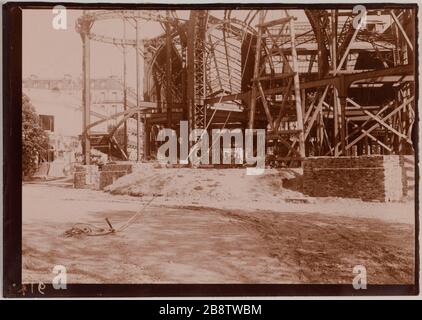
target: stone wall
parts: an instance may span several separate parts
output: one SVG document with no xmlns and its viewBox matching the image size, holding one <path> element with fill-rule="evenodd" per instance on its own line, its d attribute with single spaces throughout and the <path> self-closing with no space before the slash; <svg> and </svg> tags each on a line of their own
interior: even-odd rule
<svg viewBox="0 0 422 320">
<path fill-rule="evenodd" d="M 132 172 L 132 163 L 122 164 L 116 163 L 118 164 L 107 164 L 103 166 L 100 175 L 99 185 L 99 189 L 103 189 L 107 186 L 111 184 L 116 180 L 121 177 Z"/>
<path fill-rule="evenodd" d="M 405 190 L 404 185 L 402 169 L 403 165 L 403 159 L 399 156 L 391 155 L 393 156 L 384 156 L 384 178 L 385 194 L 384 201 L 396 201 L 400 200 L 405 197 L 404 190 Z"/>
<path fill-rule="evenodd" d="M 102 190 L 105 187 L 111 184 L 116 180 L 121 177 L 132 172 L 132 163 L 115 163 L 113 164 L 106 164 L 99 170 L 98 166 L 94 165 L 80 165 L 75 168 L 74 179 L 74 188 L 78 188 L 81 189 L 86 188 L 98 190 Z"/>
<path fill-rule="evenodd" d="M 403 169 L 402 172 L 402 177 L 403 189 L 405 197 L 410 200 L 414 200 L 415 198 L 415 185 L 416 187 L 415 180 L 415 157 L 413 156 L 403 156 L 399 159 L 401 159 L 401 164 Z"/>
<path fill-rule="evenodd" d="M 398 201 L 403 200 L 408 189 L 409 181 L 404 175 L 404 171 L 405 157 L 393 155 L 388 156 L 378 155 L 371 156 L 343 157 L 315 157 L 307 158 L 304 162 L 303 189 L 305 194 L 314 197 L 332 197 L 359 198 L 366 201 Z"/>
<path fill-rule="evenodd" d="M 74 188 L 83 189 L 89 188 L 90 189 L 98 189 L 100 174 L 97 165 L 78 165 L 80 166 L 75 166 L 74 181 Z"/>
</svg>

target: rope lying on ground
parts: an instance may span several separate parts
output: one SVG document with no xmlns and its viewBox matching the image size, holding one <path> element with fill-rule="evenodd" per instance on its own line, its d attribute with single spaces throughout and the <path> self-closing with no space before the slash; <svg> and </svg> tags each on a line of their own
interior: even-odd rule
<svg viewBox="0 0 422 320">
<path fill-rule="evenodd" d="M 120 232 L 126 229 L 137 217 L 156 197 L 155 193 L 150 200 L 145 203 L 141 210 L 137 211 L 132 217 L 128 219 L 126 223 L 122 224 L 118 229 L 114 229 L 111 223 L 108 218 L 105 219 L 109 227 L 108 229 L 101 228 L 93 224 L 85 223 L 76 223 L 73 227 L 69 229 L 64 232 L 64 236 L 69 237 L 76 237 L 84 235 L 89 236 L 100 236 Z M 204 132 L 207 130 L 217 110 L 216 108 Z M 231 114 L 230 110 L 222 128 L 224 128 L 228 121 Z M 193 150 L 191 150 L 187 158 L 189 158 Z M 201 140 L 203 138 L 203 134 L 200 137 Z M 211 146 L 208 151 L 213 147 Z"/>
<path fill-rule="evenodd" d="M 150 200 L 145 203 L 141 210 L 137 211 L 132 217 L 128 219 L 126 223 L 122 224 L 118 229 L 114 229 L 111 223 L 108 218 L 105 219 L 109 227 L 108 229 L 101 228 L 93 224 L 85 223 L 76 223 L 73 227 L 69 229 L 64 232 L 64 236 L 69 237 L 76 237 L 84 235 L 89 236 L 100 236 L 120 232 L 126 229 L 137 217 L 156 197 L 155 193 Z M 210 125 L 213 118 L 216 113 L 217 109 L 215 109 L 203 133 L 198 140 L 201 140 Z M 222 129 L 224 129 L 228 121 L 231 114 L 231 111 L 230 111 L 223 125 Z M 189 159 L 193 150 L 191 150 L 187 158 Z M 208 151 L 213 147 L 211 146 Z"/>
<path fill-rule="evenodd" d="M 101 228 L 93 224 L 85 223 L 76 223 L 73 227 L 69 229 L 64 232 L 64 236 L 69 237 L 78 237 L 83 235 L 90 236 L 100 236 L 120 232 L 126 229 L 137 217 L 156 197 L 155 193 L 151 199 L 144 204 L 145 205 L 123 224 L 118 228 L 114 229 L 111 223 L 108 218 L 105 219 L 109 227 L 108 229 Z M 217 110 L 216 108 L 204 132 L 207 130 Z M 223 126 L 224 129 L 228 121 L 231 114 L 231 111 L 230 111 Z M 188 159 L 193 151 L 191 150 L 188 156 Z M 202 139 L 204 135 L 200 135 L 200 139 Z"/>
<path fill-rule="evenodd" d="M 69 229 L 64 232 L 64 236 L 68 237 L 91 236 L 101 236 L 110 234 L 120 232 L 124 230 L 129 227 L 131 223 L 133 223 L 140 213 L 144 211 L 144 209 L 156 198 L 155 194 L 151 199 L 145 203 L 143 207 L 129 218 L 126 222 L 116 229 L 112 225 L 109 219 L 105 218 L 108 225 L 108 229 L 103 228 L 89 223 L 76 223 Z"/>
<path fill-rule="evenodd" d="M 114 232 L 110 229 L 106 229 L 98 227 L 92 224 L 86 223 L 75 223 L 73 227 L 69 229 L 64 232 L 64 236 L 69 237 L 76 237 L 84 235 L 91 236 L 97 236 L 109 234 Z"/>
</svg>

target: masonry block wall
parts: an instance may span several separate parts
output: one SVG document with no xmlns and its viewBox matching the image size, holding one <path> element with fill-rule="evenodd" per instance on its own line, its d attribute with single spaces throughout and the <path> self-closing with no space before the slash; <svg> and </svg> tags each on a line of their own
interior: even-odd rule
<svg viewBox="0 0 422 320">
<path fill-rule="evenodd" d="M 97 165 L 80 165 L 75 167 L 74 180 L 74 188 L 81 189 L 97 189 L 99 184 L 99 180 L 100 174 Z"/>
<path fill-rule="evenodd" d="M 128 163 L 126 164 L 107 164 L 103 166 L 101 171 L 99 183 L 99 189 L 103 189 L 107 186 L 113 183 L 119 178 L 123 176 L 132 172 L 132 164 Z"/>
<path fill-rule="evenodd" d="M 415 157 L 412 155 L 409 156 L 405 155 L 407 156 L 402 156 L 400 159 L 402 167 L 402 176 L 404 191 L 404 195 L 410 200 L 414 200 L 415 198 L 415 191 L 416 193 L 415 186 L 416 186 L 415 179 Z"/>
<path fill-rule="evenodd" d="M 125 163 L 121 164 L 117 163 L 115 164 L 106 164 L 99 170 L 98 166 L 94 165 L 80 165 L 75 168 L 74 179 L 74 188 L 86 188 L 98 190 L 102 190 L 107 186 L 111 184 L 116 180 L 121 177 L 132 172 L 132 163 Z"/>
<path fill-rule="evenodd" d="M 332 158 L 334 157 L 316 157 L 308 158 L 304 161 L 303 190 L 306 195 L 317 197 L 334 197 L 357 198 L 367 201 L 377 200 L 382 202 L 389 201 L 397 201 L 404 200 L 409 192 L 409 187 L 412 183 L 408 173 L 409 169 L 405 168 L 412 156 L 407 157 L 395 155 L 384 156 L 382 155 L 374 155 L 372 156 L 344 157 Z"/>
</svg>

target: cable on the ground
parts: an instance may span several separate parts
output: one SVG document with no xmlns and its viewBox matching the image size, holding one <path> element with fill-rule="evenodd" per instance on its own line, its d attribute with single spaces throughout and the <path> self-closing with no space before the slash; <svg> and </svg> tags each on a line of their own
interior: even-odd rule
<svg viewBox="0 0 422 320">
<path fill-rule="evenodd" d="M 108 218 L 105 219 L 108 226 L 107 229 L 99 227 L 93 224 L 89 223 L 76 223 L 69 229 L 64 232 L 64 236 L 67 237 L 93 236 L 101 236 L 110 234 L 114 234 L 122 231 L 129 227 L 135 220 L 144 210 L 156 197 L 154 194 L 151 199 L 145 203 L 143 207 L 129 218 L 129 219 L 118 228 L 114 228 Z"/>
</svg>

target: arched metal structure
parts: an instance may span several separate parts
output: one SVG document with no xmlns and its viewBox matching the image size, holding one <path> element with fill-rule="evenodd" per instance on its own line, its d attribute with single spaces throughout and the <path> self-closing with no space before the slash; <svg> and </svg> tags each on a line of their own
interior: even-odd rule
<svg viewBox="0 0 422 320">
<path fill-rule="evenodd" d="M 77 21 L 77 29 L 82 38 L 84 57 L 84 83 L 89 83 L 89 41 L 100 41 L 124 48 L 133 47 L 144 61 L 144 98 L 150 109 L 139 108 L 139 93 L 124 84 L 125 104 L 129 110 L 124 116 L 134 115 L 130 110 L 141 110 L 144 127 L 144 157 L 149 155 L 151 126 L 166 126 L 176 128 L 180 120 L 188 120 L 191 128 L 235 127 L 240 128 L 267 128 L 268 149 L 273 162 L 293 164 L 308 156 L 317 155 L 335 156 L 372 153 L 403 154 L 412 153 L 411 130 L 416 117 L 414 96 L 415 92 L 415 13 L 414 9 L 384 9 L 370 9 L 366 14 L 367 25 L 356 24 L 357 15 L 350 9 L 304 9 L 299 20 L 294 18 L 289 10 L 270 11 L 266 12 L 255 10 L 244 11 L 228 10 L 217 12 L 193 9 L 187 19 L 180 19 L 174 11 L 103 11 L 87 12 Z M 104 21 L 108 19 L 119 19 L 135 25 L 137 20 L 155 21 L 162 26 L 163 33 L 152 39 L 118 39 L 92 33 L 91 29 L 95 21 Z M 85 151 L 89 151 L 89 109 L 90 101 L 89 86 L 84 87 L 84 123 Z"/>
</svg>

